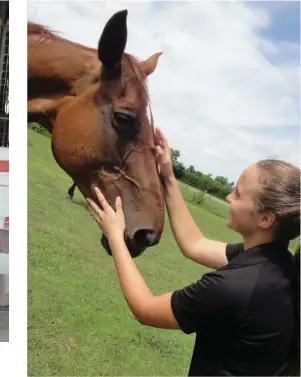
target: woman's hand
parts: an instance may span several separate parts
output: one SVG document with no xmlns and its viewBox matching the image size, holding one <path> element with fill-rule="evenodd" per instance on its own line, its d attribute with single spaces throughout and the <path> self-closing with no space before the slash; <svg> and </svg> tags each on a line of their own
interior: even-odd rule
<svg viewBox="0 0 301 377">
<path fill-rule="evenodd" d="M 173 177 L 174 176 L 172 162 L 172 156 L 171 151 L 166 138 L 162 131 L 158 128 L 156 127 L 155 131 L 156 149 L 156 154 L 158 170 L 161 177 L 163 181 L 165 181 Z"/>
<path fill-rule="evenodd" d="M 94 216 L 99 227 L 102 231 L 109 241 L 114 237 L 120 237 L 124 238 L 125 224 L 124 214 L 123 214 L 121 198 L 119 197 L 116 198 L 116 213 L 113 209 L 108 203 L 103 195 L 99 189 L 100 188 L 95 187 L 95 193 L 97 197 L 100 204 L 101 208 L 91 199 L 87 197 L 87 201 Z"/>
</svg>

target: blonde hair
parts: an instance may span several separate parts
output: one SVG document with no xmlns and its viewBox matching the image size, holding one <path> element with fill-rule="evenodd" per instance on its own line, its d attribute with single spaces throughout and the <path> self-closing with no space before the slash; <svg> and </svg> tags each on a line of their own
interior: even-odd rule
<svg viewBox="0 0 301 377">
<path fill-rule="evenodd" d="M 276 231 L 276 238 L 286 241 L 289 241 L 300 236 L 300 169 L 292 164 L 284 161 L 272 159 L 262 160 L 256 164 L 260 171 L 259 178 L 261 188 L 255 200 L 255 203 L 259 211 L 270 211 L 275 213 L 278 225 Z"/>
</svg>

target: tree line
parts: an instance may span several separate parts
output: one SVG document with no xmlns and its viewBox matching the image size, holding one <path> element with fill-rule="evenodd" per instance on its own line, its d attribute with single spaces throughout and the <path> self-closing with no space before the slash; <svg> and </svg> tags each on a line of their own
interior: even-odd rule
<svg viewBox="0 0 301 377">
<path fill-rule="evenodd" d="M 205 174 L 195 169 L 193 165 L 191 165 L 187 168 L 185 168 L 184 164 L 179 161 L 180 155 L 180 151 L 175 149 L 171 148 L 173 169 L 176 178 L 181 181 L 189 185 L 199 189 L 210 194 L 225 200 L 226 198 L 234 188 L 235 184 L 234 182 L 229 182 L 228 178 L 223 176 L 217 176 L 213 179 L 212 174 Z"/>
</svg>

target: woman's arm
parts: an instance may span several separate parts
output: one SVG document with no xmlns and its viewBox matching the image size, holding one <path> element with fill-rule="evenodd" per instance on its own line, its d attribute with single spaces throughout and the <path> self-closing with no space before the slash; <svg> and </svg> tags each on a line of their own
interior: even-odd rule
<svg viewBox="0 0 301 377">
<path fill-rule="evenodd" d="M 171 293 L 158 296 L 154 296 L 149 289 L 136 266 L 125 244 L 123 234 L 124 236 L 125 223 L 122 208 L 121 199 L 117 197 L 116 204 L 116 213 L 109 205 L 99 189 L 95 188 L 95 192 L 101 206 L 101 208 L 88 197 L 87 200 L 99 226 L 108 239 L 121 287 L 126 300 L 132 312 L 138 321 L 142 324 L 160 328 L 173 329 L 178 329 L 179 326 L 174 316 L 171 306 Z"/>
<path fill-rule="evenodd" d="M 122 237 L 114 236 L 109 242 L 117 273 L 124 296 L 133 314 L 140 323 L 149 326 L 168 329 L 178 329 L 179 326 L 173 314 L 171 306 L 171 297 L 172 293 L 156 296 L 152 294 L 136 266 L 126 246 Z"/>
<path fill-rule="evenodd" d="M 164 193 L 171 227 L 177 243 L 184 256 L 207 267 L 216 269 L 220 268 L 228 263 L 226 255 L 226 243 L 210 240 L 205 238 L 193 219 L 182 196 L 172 169 L 172 165 L 171 152 L 167 140 L 161 130 L 157 128 L 156 130 L 157 148 L 157 162 L 164 189 Z"/>
</svg>

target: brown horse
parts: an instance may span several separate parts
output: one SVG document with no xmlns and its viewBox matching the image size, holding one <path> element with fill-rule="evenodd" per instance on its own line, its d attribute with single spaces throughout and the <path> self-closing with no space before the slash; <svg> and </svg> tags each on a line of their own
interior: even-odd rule
<svg viewBox="0 0 301 377">
<path fill-rule="evenodd" d="M 164 203 L 162 189 L 155 161 L 153 128 L 147 113 L 149 99 L 146 87 L 146 79 L 156 68 L 160 53 L 155 54 L 145 61 L 140 62 L 133 56 L 124 52 L 127 40 L 126 11 L 122 11 L 113 15 L 105 26 L 99 41 L 98 49 L 91 49 L 64 39 L 43 26 L 31 23 L 28 24 L 28 122 L 36 121 L 51 132 L 51 142 L 53 155 L 59 166 L 72 178 L 84 197 L 90 197 L 96 200 L 93 188 L 98 185 L 113 208 L 116 197 L 121 195 L 126 222 L 125 240 L 133 258 L 147 248 L 159 242 L 163 230 L 164 218 Z M 102 236 L 102 244 L 110 255 L 108 241 Z"/>
</svg>

